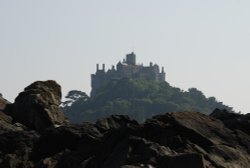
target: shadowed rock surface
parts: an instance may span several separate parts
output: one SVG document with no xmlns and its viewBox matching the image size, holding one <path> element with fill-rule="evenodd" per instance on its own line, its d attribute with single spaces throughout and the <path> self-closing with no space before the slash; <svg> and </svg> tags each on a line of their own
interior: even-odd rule
<svg viewBox="0 0 250 168">
<path fill-rule="evenodd" d="M 244 114 L 246 115 L 235 113 L 231 113 L 226 110 L 215 109 L 210 115 L 211 116 L 220 120 L 224 123 L 226 127 L 231 128 L 229 129 L 237 130 L 237 129 L 242 131 L 248 134 L 250 134 L 250 114 Z"/>
<path fill-rule="evenodd" d="M 15 100 L 13 105 L 9 107 L 9 112 L 7 109 L 7 114 L 13 117 L 14 122 L 18 122 L 28 127 L 28 128 L 36 130 L 40 132 L 44 130 L 49 127 L 53 126 L 53 127 L 61 125 L 67 122 L 65 116 L 61 111 L 59 106 L 61 102 L 61 87 L 55 81 L 49 80 L 47 81 L 38 81 L 33 83 L 24 89 L 24 91 L 19 94 Z"/>
<path fill-rule="evenodd" d="M 248 131 L 248 115 L 233 114 L 222 110 L 216 110 L 209 116 L 200 113 L 192 112 L 177 112 L 160 115 L 154 117 L 141 124 L 127 116 L 115 115 L 99 120 L 95 123 L 69 124 L 59 112 L 58 106 L 60 101 L 60 87 L 53 81 L 46 81 L 44 82 L 36 82 L 26 88 L 24 92 L 20 93 L 15 102 L 10 106 L 6 106 L 5 113 L 0 112 L 0 167 L 7 168 L 247 168 L 250 164 L 250 136 Z"/>
<path fill-rule="evenodd" d="M 5 109 L 6 105 L 10 103 L 11 102 L 9 102 L 5 99 L 3 98 L 1 94 L 0 95 L 0 111 L 3 111 Z"/>
</svg>

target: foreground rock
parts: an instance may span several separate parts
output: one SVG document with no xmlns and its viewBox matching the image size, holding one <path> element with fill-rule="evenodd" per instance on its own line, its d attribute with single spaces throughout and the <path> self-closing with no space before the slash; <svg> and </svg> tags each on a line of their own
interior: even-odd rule
<svg viewBox="0 0 250 168">
<path fill-rule="evenodd" d="M 184 168 L 188 167 L 193 168 L 242 168 L 249 167 L 250 163 L 250 136 L 242 131 L 229 129 L 219 120 L 199 113 L 189 112 L 177 112 L 156 116 L 142 124 L 130 119 L 126 116 L 112 116 L 108 118 L 100 120 L 96 123 L 83 123 L 78 125 L 68 124 L 58 127 L 49 127 L 40 134 L 34 131 L 26 131 L 10 130 L 0 133 L 0 167 L 5 167 L 16 168 L 20 167 L 31 168 Z M 7 118 L 6 123 L 11 124 Z"/>
<path fill-rule="evenodd" d="M 184 168 L 188 167 L 197 168 L 244 168 L 249 166 L 250 162 L 249 148 L 250 140 L 250 136 L 240 131 L 236 131 L 226 128 L 222 122 L 214 118 L 199 113 L 189 112 L 177 112 L 156 116 L 142 124 L 141 125 L 125 116 L 111 116 L 110 118 L 99 120 L 96 124 L 86 123 L 79 125 L 66 125 L 61 127 L 48 129 L 42 133 L 33 150 L 34 162 L 36 167 L 65 168 L 137 168 L 141 167 L 154 168 Z"/>
<path fill-rule="evenodd" d="M 240 130 L 248 134 L 250 134 L 250 114 L 242 115 L 244 114 L 232 113 L 225 110 L 216 109 L 209 115 L 220 120 L 225 124 L 225 126 L 231 129 L 236 130 Z"/>
<path fill-rule="evenodd" d="M 36 82 L 27 87 L 16 99 L 14 104 L 5 103 L 3 112 L 0 111 L 0 167 L 7 168 L 247 168 L 250 164 L 250 140 L 248 115 L 241 115 L 219 110 L 214 111 L 210 117 L 200 113 L 190 112 L 178 112 L 155 116 L 141 124 L 133 120 L 126 116 L 116 115 L 100 120 L 95 123 L 68 124 L 64 116 L 59 110 L 60 96 L 61 98 L 60 86 L 53 81 L 46 81 L 44 82 Z"/>
<path fill-rule="evenodd" d="M 0 95 L 0 111 L 3 111 L 8 103 L 9 104 L 11 103 L 9 102 L 5 99 L 3 98 L 1 94 Z"/>
<path fill-rule="evenodd" d="M 12 117 L 14 121 L 22 124 L 28 127 L 28 128 L 36 130 L 40 132 L 51 126 L 55 127 L 67 123 L 66 119 L 64 115 L 61 111 L 59 106 L 61 102 L 61 87 L 54 81 L 48 80 L 50 81 L 38 81 L 33 83 L 24 89 L 18 96 L 15 100 L 15 102 L 7 113 Z"/>
</svg>

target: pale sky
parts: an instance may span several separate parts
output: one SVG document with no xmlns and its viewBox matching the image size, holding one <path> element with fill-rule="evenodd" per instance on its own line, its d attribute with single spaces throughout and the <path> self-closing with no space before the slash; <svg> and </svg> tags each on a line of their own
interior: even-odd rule
<svg viewBox="0 0 250 168">
<path fill-rule="evenodd" d="M 97 63 L 105 63 L 108 69 L 124 58 L 126 54 L 132 51 L 136 53 L 138 62 L 147 65 L 151 61 L 165 67 L 167 83 L 185 90 L 191 87 L 195 87 L 202 91 L 206 96 L 214 96 L 219 100 L 239 111 L 245 113 L 250 112 L 249 96 L 250 92 L 250 78 L 248 74 L 250 70 L 250 0 L 69 0 L 0 0 L 0 92 L 11 102 L 26 86 L 35 81 L 52 79 L 57 81 L 62 87 L 64 95 L 70 90 L 76 89 L 90 93 L 90 74 L 95 72 Z"/>
</svg>

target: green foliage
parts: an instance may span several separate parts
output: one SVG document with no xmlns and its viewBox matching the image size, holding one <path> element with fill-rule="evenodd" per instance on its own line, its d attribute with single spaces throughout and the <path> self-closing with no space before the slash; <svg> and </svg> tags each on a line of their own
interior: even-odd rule
<svg viewBox="0 0 250 168">
<path fill-rule="evenodd" d="M 113 114 L 122 114 L 127 115 L 141 122 L 148 118 L 152 117 L 153 115 L 162 114 L 167 112 L 184 111 L 195 111 L 207 114 L 211 113 L 216 108 L 226 109 L 232 111 L 231 107 L 226 106 L 221 102 L 219 102 L 213 97 L 206 98 L 202 92 L 195 88 L 191 88 L 187 91 L 182 91 L 181 89 L 170 86 L 167 82 L 159 82 L 140 80 L 133 80 L 125 78 L 118 80 L 113 80 L 98 90 L 94 96 L 90 98 L 83 92 L 77 91 L 72 91 L 65 97 L 73 99 L 72 106 L 64 106 L 63 110 L 72 122 L 90 121 L 93 122 L 100 118 L 107 117 Z M 80 94 L 82 96 L 75 96 Z"/>
</svg>

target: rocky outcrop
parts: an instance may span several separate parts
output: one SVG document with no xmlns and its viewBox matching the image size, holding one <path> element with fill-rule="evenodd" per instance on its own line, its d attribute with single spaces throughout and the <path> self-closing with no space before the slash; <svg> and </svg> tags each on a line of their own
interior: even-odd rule
<svg viewBox="0 0 250 168">
<path fill-rule="evenodd" d="M 61 111 L 59 106 L 61 102 L 61 87 L 54 81 L 51 80 L 47 81 L 38 81 L 33 83 L 24 89 L 24 91 L 19 94 L 9 111 L 7 109 L 7 114 L 13 117 L 14 122 L 21 123 L 29 128 L 40 132 L 51 126 L 55 127 L 66 123 L 67 122 L 64 115 Z"/>
<path fill-rule="evenodd" d="M 212 117 L 221 120 L 224 124 L 227 127 L 233 130 L 240 130 L 248 134 L 250 134 L 250 114 L 246 114 L 244 115 L 242 114 L 229 112 L 226 110 L 215 109 L 210 115 Z"/>
<path fill-rule="evenodd" d="M 220 120 L 199 113 L 191 112 L 176 112 L 156 116 L 142 124 L 130 119 L 126 116 L 120 116 L 116 115 L 108 118 L 99 120 L 95 123 L 68 124 L 58 127 L 50 127 L 46 129 L 40 134 L 35 131 L 19 130 L 11 130 L 0 132 L 0 166 L 15 168 L 19 167 L 34 168 L 141 168 L 145 167 L 150 168 L 184 168 L 188 167 L 197 168 L 244 168 L 249 166 L 250 162 L 250 136 L 240 130 L 229 129 Z M 4 116 L 2 120 L 11 126 L 11 120 Z"/>
<path fill-rule="evenodd" d="M 34 168 L 34 164 L 32 160 L 31 162 L 32 154 L 32 149 L 34 148 L 34 144 L 35 144 L 39 137 L 38 133 L 34 131 L 8 131 L 10 132 L 1 133 L 0 136 L 0 152 L 1 150 L 0 156 L 1 160 L 0 161 L 0 167 L 7 168 Z"/>
<path fill-rule="evenodd" d="M 136 121 L 130 119 L 126 116 L 112 116 L 108 118 L 99 120 L 96 124 L 90 123 L 85 123 L 78 125 L 71 125 L 71 124 L 56 128 L 50 128 L 42 133 L 33 150 L 35 166 L 39 168 L 45 167 L 58 168 L 104 168 L 108 167 L 115 168 L 137 168 L 141 167 L 162 168 L 184 168 L 188 167 L 201 168 L 230 168 L 247 167 L 250 163 L 249 147 L 250 141 L 250 136 L 244 132 L 232 130 L 224 126 L 222 122 L 214 118 L 199 113 L 189 112 L 177 112 L 156 116 L 139 125 Z"/>
<path fill-rule="evenodd" d="M 0 95 L 0 111 L 3 111 L 8 103 L 9 104 L 11 103 L 9 102 L 5 99 L 3 98 L 1 94 Z"/>
<path fill-rule="evenodd" d="M 11 116 L 5 114 L 5 112 L 6 108 L 10 106 L 11 104 L 11 103 L 2 97 L 0 95 L 0 133 L 2 133 L 8 131 L 23 130 L 24 126 L 18 123 L 14 124 L 13 125 L 13 120 Z"/>
<path fill-rule="evenodd" d="M 7 104 L 3 112 L 0 112 L 0 167 L 9 168 L 167 168 L 245 168 L 250 166 L 250 138 L 248 120 L 249 115 L 241 115 L 219 110 L 214 111 L 210 116 L 194 112 L 178 112 L 155 116 L 141 124 L 127 116 L 115 115 L 99 120 L 95 123 L 70 124 L 66 122 L 64 115 L 59 111 L 60 96 L 61 98 L 60 86 L 53 81 L 47 81 L 43 82 L 36 82 L 27 87 L 16 99 L 14 104 Z"/>
</svg>

